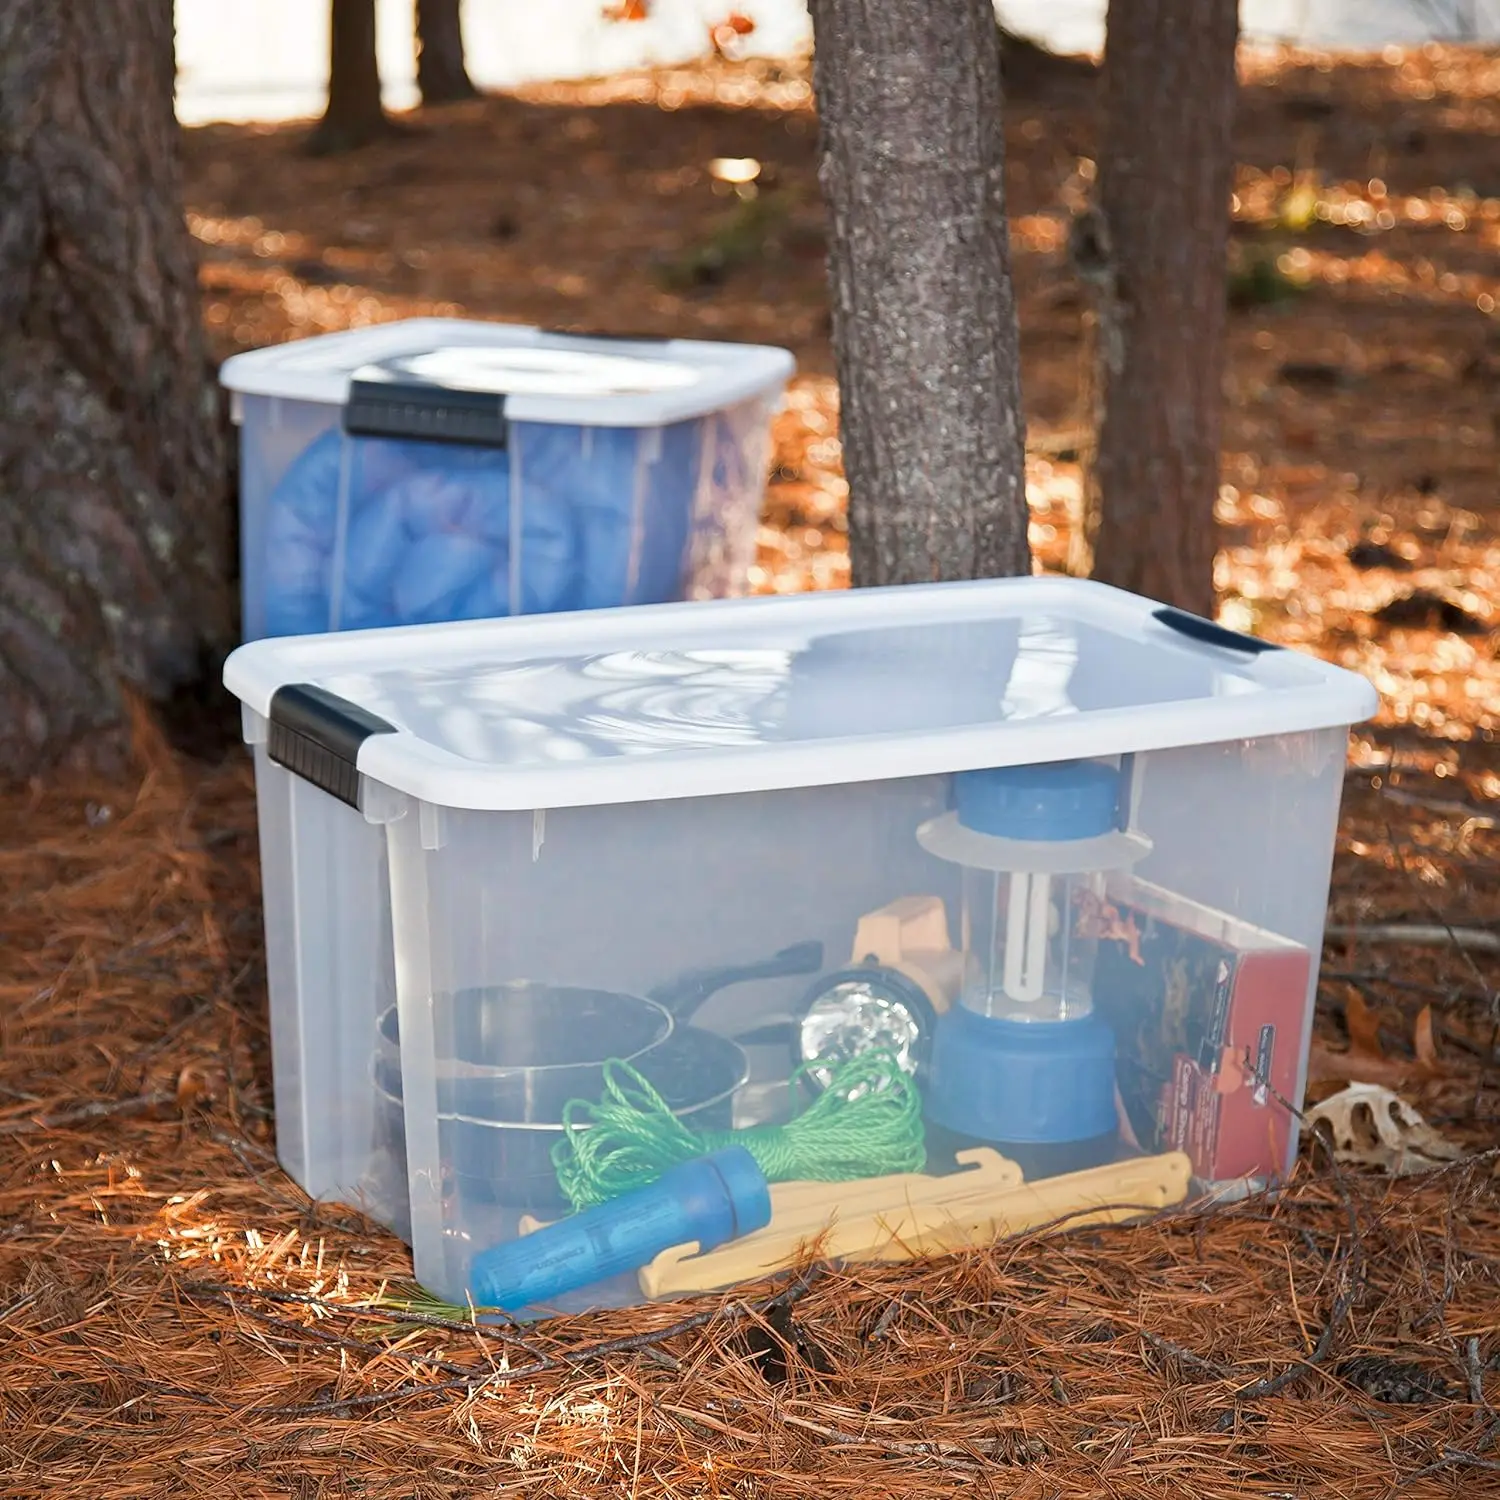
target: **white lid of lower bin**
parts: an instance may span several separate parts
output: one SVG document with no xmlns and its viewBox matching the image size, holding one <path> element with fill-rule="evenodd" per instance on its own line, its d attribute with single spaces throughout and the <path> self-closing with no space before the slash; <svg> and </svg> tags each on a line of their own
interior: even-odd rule
<svg viewBox="0 0 1500 1500">
<path fill-rule="evenodd" d="M 657 426 L 692 419 L 780 389 L 795 369 L 789 352 L 766 346 L 683 340 L 630 339 L 546 332 L 533 327 L 453 319 L 411 319 L 280 344 L 233 356 L 222 365 L 220 381 L 235 393 L 344 405 L 359 381 L 499 397 L 507 421 L 620 427 Z"/>
<path fill-rule="evenodd" d="M 236 649 L 224 668 L 227 687 L 273 727 L 312 735 L 313 756 L 340 756 L 355 801 L 360 774 L 430 803 L 460 809 L 525 810 L 824 785 L 1133 752 L 1351 725 L 1371 716 L 1379 700 L 1362 676 L 1101 585 L 1072 579 L 1026 578 L 651 606 L 256 641 Z"/>
</svg>

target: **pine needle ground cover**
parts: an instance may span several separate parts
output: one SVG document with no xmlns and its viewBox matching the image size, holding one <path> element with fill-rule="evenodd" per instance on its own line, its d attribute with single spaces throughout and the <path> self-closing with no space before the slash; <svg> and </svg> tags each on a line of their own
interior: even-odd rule
<svg viewBox="0 0 1500 1500">
<path fill-rule="evenodd" d="M 1433 49 L 1366 60 L 1280 56 L 1251 67 L 1243 113 L 1221 583 L 1227 620 L 1370 673 L 1386 707 L 1352 743 L 1313 1058 L 1315 1099 L 1356 1077 L 1393 1086 L 1472 1159 L 1398 1181 L 1307 1158 L 1283 1194 L 1122 1229 L 1023 1239 L 977 1255 L 888 1268 L 813 1271 L 721 1296 L 516 1329 L 478 1329 L 414 1293 L 406 1249 L 344 1206 L 309 1203 L 275 1165 L 253 789 L 232 729 L 190 741 L 140 717 L 134 771 L 106 785 L 62 776 L 0 797 L 0 1496 L 649 1496 L 1450 1496 L 1500 1485 L 1500 1209 L 1496 951 L 1470 936 L 1500 931 L 1500 674 L 1495 635 L 1500 539 L 1493 484 L 1499 186 L 1491 172 L 1500 61 Z M 776 340 L 796 347 L 805 371 L 781 420 L 755 587 L 786 591 L 847 581 L 834 395 L 826 356 L 807 80 L 798 65 L 713 65 L 455 106 L 415 136 L 333 163 L 296 157 L 290 132 L 219 128 L 189 133 L 190 207 L 204 256 L 205 316 L 221 350 L 420 310 Z M 1044 567 L 1062 564 L 1076 492 L 1082 306 L 1061 258 L 1064 207 L 1088 158 L 1087 85 L 1070 74 L 1050 94 L 1017 100 L 1011 153 L 1031 435 L 1032 540 Z M 755 158 L 766 167 L 759 209 L 715 188 L 711 160 Z M 538 184 L 555 168 L 578 186 L 567 201 Z"/>
</svg>

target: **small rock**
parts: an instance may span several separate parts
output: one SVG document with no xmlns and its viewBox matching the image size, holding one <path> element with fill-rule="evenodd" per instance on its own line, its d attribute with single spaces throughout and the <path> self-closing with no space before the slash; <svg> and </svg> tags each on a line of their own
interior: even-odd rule
<svg viewBox="0 0 1500 1500">
<path fill-rule="evenodd" d="M 1353 382 L 1349 373 L 1343 366 L 1321 361 L 1289 361 L 1282 364 L 1278 371 L 1278 378 L 1284 383 L 1300 389 L 1329 391 L 1344 388 Z"/>
<path fill-rule="evenodd" d="M 1393 1360 L 1380 1355 L 1358 1356 L 1336 1366 L 1335 1374 L 1374 1400 L 1386 1404 L 1421 1404 L 1451 1398 L 1453 1388 L 1444 1380 L 1411 1363 Z"/>
<path fill-rule="evenodd" d="M 1459 635 L 1482 635 L 1488 632 L 1488 625 L 1456 602 L 1425 589 L 1417 589 L 1393 599 L 1372 614 L 1372 618 L 1381 624 L 1393 627 L 1431 629 Z"/>
<path fill-rule="evenodd" d="M 1288 119 L 1302 121 L 1315 121 L 1326 120 L 1336 113 L 1336 106 L 1333 100 L 1325 96 L 1309 94 L 1287 96 L 1282 103 L 1283 112 Z"/>
<path fill-rule="evenodd" d="M 1360 570 L 1384 568 L 1396 571 L 1410 571 L 1412 565 L 1408 560 L 1385 544 L 1369 541 L 1361 541 L 1348 548 L 1347 556 L 1351 565 Z"/>
<path fill-rule="evenodd" d="M 995 1367 L 981 1371 L 965 1382 L 965 1396 L 968 1404 L 975 1406 L 1001 1405 L 1014 1401 L 1024 1393 L 1026 1387 L 1023 1378 L 1013 1371 L 1002 1367 Z"/>
<path fill-rule="evenodd" d="M 308 285 L 319 286 L 329 286 L 339 284 L 344 280 L 343 274 L 319 260 L 307 259 L 293 261 L 288 267 L 289 272 L 299 280 Z"/>
<path fill-rule="evenodd" d="M 1089 1343 L 1103 1343 L 1112 1342 L 1121 1337 L 1122 1330 L 1109 1322 L 1101 1322 L 1090 1326 L 1081 1332 L 1078 1336 L 1080 1342 Z"/>
</svg>

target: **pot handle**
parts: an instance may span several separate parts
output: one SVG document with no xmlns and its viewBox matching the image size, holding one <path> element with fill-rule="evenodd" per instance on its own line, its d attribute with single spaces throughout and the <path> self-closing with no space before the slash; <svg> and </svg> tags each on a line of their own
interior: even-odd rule
<svg viewBox="0 0 1500 1500">
<path fill-rule="evenodd" d="M 818 971 L 823 965 L 823 944 L 817 940 L 808 940 L 785 948 L 768 959 L 742 965 L 730 965 L 692 970 L 649 992 L 649 998 L 664 1006 L 676 1020 L 687 1021 L 713 994 L 731 985 L 751 981 L 809 974 Z"/>
</svg>

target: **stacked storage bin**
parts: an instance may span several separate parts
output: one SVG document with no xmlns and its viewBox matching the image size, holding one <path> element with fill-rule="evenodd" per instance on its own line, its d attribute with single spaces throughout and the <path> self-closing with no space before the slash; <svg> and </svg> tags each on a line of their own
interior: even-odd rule
<svg viewBox="0 0 1500 1500">
<path fill-rule="evenodd" d="M 769 451 L 769 423 L 794 365 L 785 351 L 757 346 L 584 337 L 460 320 L 422 318 L 251 351 L 227 360 L 221 373 L 241 429 L 243 620 L 246 639 L 719 596 L 741 591 L 751 561 Z"/>
</svg>

